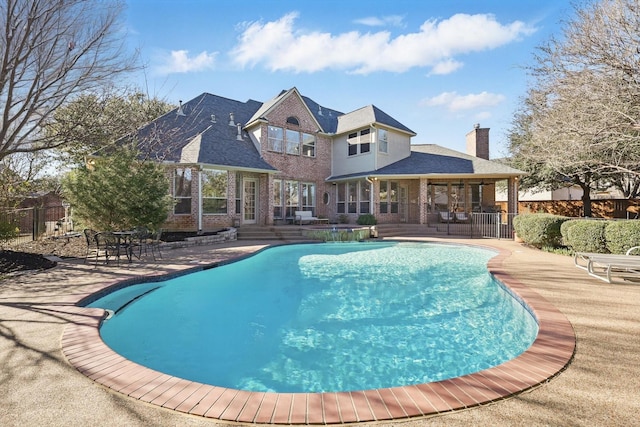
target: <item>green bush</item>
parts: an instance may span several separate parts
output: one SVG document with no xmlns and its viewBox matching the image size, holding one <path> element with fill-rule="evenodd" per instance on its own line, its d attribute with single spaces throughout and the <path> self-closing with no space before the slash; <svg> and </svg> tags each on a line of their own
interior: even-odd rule
<svg viewBox="0 0 640 427">
<path fill-rule="evenodd" d="M 585 252 L 608 253 L 605 235 L 605 229 L 610 221 L 596 220 L 572 220 L 565 230 L 566 236 L 562 236 L 566 245 L 576 252 Z"/>
<path fill-rule="evenodd" d="M 513 221 L 513 225 L 516 233 L 525 243 L 540 248 L 544 246 L 548 246 L 557 247 L 562 245 L 562 238 L 560 230 L 561 224 L 570 219 L 566 217 L 549 214 L 528 214 L 516 216 Z"/>
<path fill-rule="evenodd" d="M 356 222 L 360 225 L 376 225 L 377 221 L 374 215 L 372 214 L 363 214 L 358 217 Z"/>
<path fill-rule="evenodd" d="M 0 243 L 8 242 L 10 240 L 19 236 L 19 229 L 17 225 L 13 222 L 7 221 L 0 221 Z"/>
<path fill-rule="evenodd" d="M 583 220 L 576 219 L 572 219 L 562 223 L 560 228 L 563 245 L 568 247 L 570 245 L 568 241 L 568 231 L 572 226 Z"/>
<path fill-rule="evenodd" d="M 606 246 L 609 252 L 616 254 L 623 254 L 631 247 L 640 245 L 640 221 L 636 220 L 620 220 L 618 221 L 608 221 L 608 224 L 605 230 L 605 236 Z"/>
</svg>

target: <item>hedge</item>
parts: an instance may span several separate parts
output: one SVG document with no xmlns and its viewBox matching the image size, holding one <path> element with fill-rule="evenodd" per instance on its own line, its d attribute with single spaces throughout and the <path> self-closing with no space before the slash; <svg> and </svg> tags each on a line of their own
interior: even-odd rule
<svg viewBox="0 0 640 427">
<path fill-rule="evenodd" d="M 640 220 L 620 220 L 618 221 L 609 221 L 605 231 L 605 238 L 608 251 L 615 254 L 623 254 L 630 248 L 636 246 L 640 246 Z"/>
<path fill-rule="evenodd" d="M 571 220 L 563 224 L 564 228 L 563 240 L 565 245 L 569 247 L 576 252 L 588 252 L 605 253 L 609 252 L 605 236 L 605 230 L 611 221 L 597 220 Z"/>
<path fill-rule="evenodd" d="M 549 214 L 527 214 L 516 216 L 513 221 L 513 226 L 518 237 L 528 244 L 540 248 L 544 246 L 548 246 L 557 247 L 562 245 L 562 237 L 560 229 L 563 222 L 568 221 L 570 218 Z"/>
</svg>

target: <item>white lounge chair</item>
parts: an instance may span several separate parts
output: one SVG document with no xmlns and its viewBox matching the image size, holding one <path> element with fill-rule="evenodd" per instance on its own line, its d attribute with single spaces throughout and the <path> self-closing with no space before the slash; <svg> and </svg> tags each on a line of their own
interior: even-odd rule
<svg viewBox="0 0 640 427">
<path fill-rule="evenodd" d="M 465 212 L 456 212 L 454 213 L 455 217 L 455 220 L 458 222 L 469 222 L 470 218 L 468 214 Z"/>
<path fill-rule="evenodd" d="M 640 256 L 630 255 L 633 251 L 639 249 L 640 247 L 632 247 L 627 251 L 625 255 L 576 252 L 574 256 L 574 263 L 576 267 L 583 269 L 590 275 L 611 284 L 613 274 L 619 275 L 625 278 L 636 277 L 640 280 Z"/>
<path fill-rule="evenodd" d="M 454 216 L 452 213 L 445 211 L 439 211 L 439 218 L 440 222 L 453 222 L 454 220 Z"/>
</svg>

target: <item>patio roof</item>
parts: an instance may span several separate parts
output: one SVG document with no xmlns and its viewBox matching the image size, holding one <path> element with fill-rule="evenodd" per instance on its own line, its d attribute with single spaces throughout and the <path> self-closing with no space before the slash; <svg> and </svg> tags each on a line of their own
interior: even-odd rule
<svg viewBox="0 0 640 427">
<path fill-rule="evenodd" d="M 409 157 L 376 170 L 367 171 L 356 173 L 329 177 L 327 181 L 337 181 L 357 178 L 372 177 L 403 178 L 414 178 L 423 177 L 435 179 L 440 178 L 453 178 L 467 179 L 471 177 L 482 178 L 497 178 L 502 179 L 524 175 L 525 172 L 507 166 L 498 162 L 482 159 L 434 144 L 411 145 L 411 153 Z"/>
</svg>

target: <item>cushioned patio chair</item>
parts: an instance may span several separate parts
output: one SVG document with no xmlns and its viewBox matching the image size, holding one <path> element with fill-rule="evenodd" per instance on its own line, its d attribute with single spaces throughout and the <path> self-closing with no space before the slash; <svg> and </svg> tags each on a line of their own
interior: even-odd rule
<svg viewBox="0 0 640 427">
<path fill-rule="evenodd" d="M 456 212 L 454 213 L 456 222 L 465 222 L 465 223 L 470 221 L 470 216 L 465 212 Z"/>
<path fill-rule="evenodd" d="M 449 212 L 445 211 L 439 211 L 439 221 L 442 222 L 453 222 L 454 220 L 455 219 L 453 214 Z"/>
</svg>

